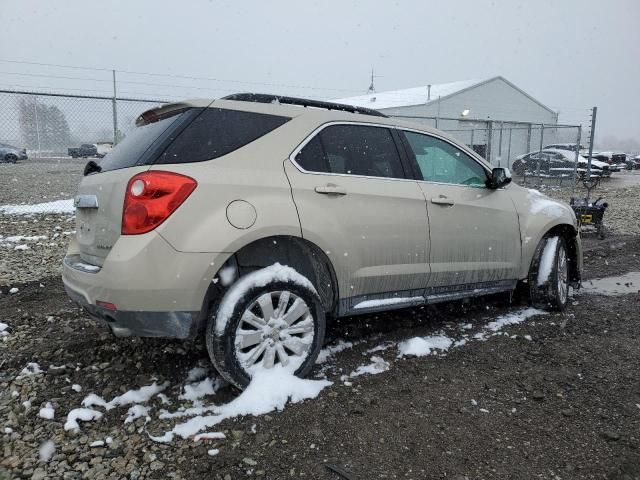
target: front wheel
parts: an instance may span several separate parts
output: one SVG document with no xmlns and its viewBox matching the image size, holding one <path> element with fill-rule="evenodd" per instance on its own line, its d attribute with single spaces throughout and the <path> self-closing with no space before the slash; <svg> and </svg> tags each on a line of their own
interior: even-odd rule
<svg viewBox="0 0 640 480">
<path fill-rule="evenodd" d="M 307 375 L 313 366 L 323 343 L 325 330 L 325 314 L 315 289 L 307 279 L 288 267 L 278 266 L 296 274 L 282 281 L 280 275 L 265 281 L 271 267 L 244 276 L 226 292 L 217 309 L 210 317 L 207 325 L 206 340 L 209 355 L 216 368 L 225 379 L 242 390 L 248 385 L 253 375 L 263 369 L 283 368 L 300 377 Z"/>
<path fill-rule="evenodd" d="M 530 269 L 528 279 L 531 304 L 537 307 L 561 311 L 565 310 L 568 302 L 569 280 L 569 263 L 565 238 L 558 236 L 547 236 L 541 241 L 536 250 Z"/>
</svg>

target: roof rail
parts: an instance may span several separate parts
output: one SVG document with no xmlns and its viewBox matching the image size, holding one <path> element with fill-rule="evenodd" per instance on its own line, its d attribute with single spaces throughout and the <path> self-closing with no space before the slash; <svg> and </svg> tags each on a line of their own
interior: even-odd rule
<svg viewBox="0 0 640 480">
<path fill-rule="evenodd" d="M 353 113 L 383 117 L 388 116 L 376 110 L 360 107 L 330 102 L 321 101 L 292 97 L 268 94 L 250 93 L 239 93 L 222 97 L 223 100 L 244 101 L 248 102 L 265 103 L 277 103 L 291 105 L 296 105 L 306 107 L 311 107 L 342 111 Z"/>
</svg>

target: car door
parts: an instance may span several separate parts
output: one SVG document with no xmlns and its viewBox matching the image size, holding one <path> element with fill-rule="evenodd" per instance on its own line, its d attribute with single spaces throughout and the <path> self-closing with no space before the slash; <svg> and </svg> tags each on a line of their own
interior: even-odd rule
<svg viewBox="0 0 640 480">
<path fill-rule="evenodd" d="M 422 294 L 426 285 L 428 270 L 428 224 L 425 199 L 415 179 L 408 179 L 405 171 L 408 167 L 401 158 L 392 128 L 367 124 L 340 123 L 325 125 L 298 148 L 284 164 L 301 223 L 302 235 L 322 248 L 332 261 L 337 275 L 341 299 L 348 299 L 345 308 L 349 309 L 365 298 L 389 298 L 408 299 Z"/>
<path fill-rule="evenodd" d="M 449 288 L 475 290 L 510 284 L 518 278 L 521 250 L 519 224 L 515 208 L 507 189 L 489 189 L 485 184 L 488 172 L 485 166 L 451 141 L 431 135 L 414 131 L 403 131 L 404 143 L 414 161 L 420 181 L 418 182 L 426 197 L 430 231 L 429 277 L 428 286 L 430 293 Z"/>
</svg>

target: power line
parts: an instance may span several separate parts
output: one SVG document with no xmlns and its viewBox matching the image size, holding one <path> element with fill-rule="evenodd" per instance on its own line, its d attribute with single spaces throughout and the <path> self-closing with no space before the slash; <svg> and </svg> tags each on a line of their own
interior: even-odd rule
<svg viewBox="0 0 640 480">
<path fill-rule="evenodd" d="M 153 76 L 167 77 L 194 80 L 201 80 L 225 83 L 232 83 L 248 85 L 276 87 L 305 89 L 310 90 L 345 92 L 354 93 L 360 91 L 351 89 L 323 87 L 315 87 L 304 85 L 298 85 L 258 82 L 247 81 L 231 79 L 223 79 L 211 77 L 201 77 L 162 73 L 144 72 L 121 70 L 115 70 L 119 73 L 122 73 L 134 75 Z M 105 71 L 111 71 L 114 69 L 74 66 L 68 65 L 21 61 L 0 59 L 0 62 L 16 64 L 20 64 L 41 66 L 84 70 Z"/>
</svg>

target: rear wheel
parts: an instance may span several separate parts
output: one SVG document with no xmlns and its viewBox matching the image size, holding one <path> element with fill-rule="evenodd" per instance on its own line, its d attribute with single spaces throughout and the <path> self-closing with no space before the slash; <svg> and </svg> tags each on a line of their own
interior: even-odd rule
<svg viewBox="0 0 640 480">
<path fill-rule="evenodd" d="M 8 154 L 5 156 L 5 160 L 10 163 L 16 163 L 18 159 L 16 155 L 12 154 Z"/>
<path fill-rule="evenodd" d="M 312 368 L 323 343 L 325 328 L 325 315 L 318 296 L 315 291 L 296 282 L 274 280 L 264 285 L 251 287 L 239 292 L 248 282 L 236 282 L 227 292 L 220 303 L 220 307 L 209 318 L 206 335 L 207 348 L 211 359 L 219 373 L 229 382 L 241 389 L 246 387 L 255 373 L 261 369 L 284 368 L 301 377 L 307 375 Z M 218 322 L 218 316 L 228 317 L 222 329 Z"/>
<path fill-rule="evenodd" d="M 568 302 L 569 280 L 569 261 L 565 238 L 557 236 L 547 236 L 541 241 L 536 250 L 530 269 L 528 278 L 530 299 L 531 303 L 536 307 L 562 311 L 566 308 Z"/>
</svg>

